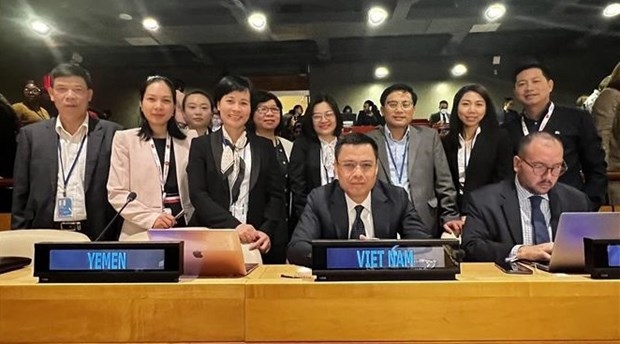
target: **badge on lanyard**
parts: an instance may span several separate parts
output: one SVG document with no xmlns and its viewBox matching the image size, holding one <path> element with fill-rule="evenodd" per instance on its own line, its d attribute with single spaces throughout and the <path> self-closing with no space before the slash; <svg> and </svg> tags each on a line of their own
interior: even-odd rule
<svg viewBox="0 0 620 344">
<path fill-rule="evenodd" d="M 73 217 L 73 201 L 72 197 L 62 197 L 57 199 L 57 216 L 58 218 L 67 219 L 72 219 Z"/>
</svg>

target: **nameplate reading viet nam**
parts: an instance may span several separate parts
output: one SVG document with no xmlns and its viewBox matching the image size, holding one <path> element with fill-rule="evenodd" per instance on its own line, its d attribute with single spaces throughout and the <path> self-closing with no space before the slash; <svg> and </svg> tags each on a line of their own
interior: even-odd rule
<svg viewBox="0 0 620 344">
<path fill-rule="evenodd" d="M 458 250 L 458 240 L 436 240 L 317 240 L 312 242 L 313 248 L 313 274 L 317 275 L 317 281 L 354 280 L 399 280 L 454 279 L 459 270 L 458 260 L 453 253 Z"/>
<path fill-rule="evenodd" d="M 97 282 L 175 282 L 183 272 L 183 242 L 76 242 L 72 243 L 35 243 L 34 270 L 34 276 L 39 278 L 40 283 L 71 283 L 78 282 L 82 283 Z"/>
</svg>

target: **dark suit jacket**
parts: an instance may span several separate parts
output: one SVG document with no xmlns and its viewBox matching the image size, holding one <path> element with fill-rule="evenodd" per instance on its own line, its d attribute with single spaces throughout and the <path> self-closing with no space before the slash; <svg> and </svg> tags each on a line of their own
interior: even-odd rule
<svg viewBox="0 0 620 344">
<path fill-rule="evenodd" d="M 461 214 L 465 214 L 465 206 L 464 201 L 470 192 L 482 186 L 500 181 L 514 175 L 512 166 L 513 156 L 511 142 L 507 134 L 503 129 L 497 128 L 490 128 L 492 129 L 482 130 L 476 139 L 465 173 L 465 184 L 462 190 L 459 182 L 458 167 L 458 156 L 459 142 L 450 141 L 448 136 L 443 138 L 443 144 L 454 185 L 457 191 L 457 203 Z"/>
<path fill-rule="evenodd" d="M 12 228 L 16 229 L 35 228 L 54 228 L 54 209 L 56 201 L 58 170 L 58 135 L 55 129 L 56 118 L 32 124 L 22 128 L 18 137 L 18 147 L 15 165 L 12 213 Z M 116 213 L 108 201 L 106 185 L 110 167 L 111 146 L 115 131 L 122 128 L 118 124 L 102 120 L 90 118 L 87 145 L 84 182 L 87 217 L 84 233 L 94 240 Z M 106 234 L 102 240 L 117 240 L 122 221 L 118 221 Z"/>
<path fill-rule="evenodd" d="M 192 141 L 187 168 L 190 199 L 195 208 L 195 212 L 189 224 L 193 226 L 204 226 L 212 228 L 234 228 L 241 223 L 229 212 L 230 196 L 228 179 L 221 173 L 221 163 L 223 135 L 221 129 L 207 136 L 200 136 Z M 284 196 L 284 181 L 277 165 L 275 153 L 272 142 L 266 139 L 252 134 L 248 134 L 248 141 L 251 148 L 251 157 L 250 188 L 246 223 L 264 232 L 272 238 L 277 228 L 287 229 L 279 224 L 286 220 L 283 218 Z"/>
<path fill-rule="evenodd" d="M 311 254 L 312 250 L 311 241 L 317 239 L 337 239 L 344 240 L 348 239 L 349 223 L 345 195 L 337 180 L 313 190 L 308 197 L 308 202 L 289 244 L 287 257 L 290 263 L 311 267 L 312 263 Z M 377 180 L 371 195 L 371 203 L 375 237 L 383 239 L 396 239 L 396 234 L 400 233 L 402 239 L 421 239 L 430 237 L 421 220 L 409 199 L 404 189 Z"/>
<path fill-rule="evenodd" d="M 377 112 L 373 112 L 373 116 L 368 116 L 364 111 L 360 111 L 357 116 L 355 123 L 356 126 L 374 126 L 383 125 L 384 123 L 384 119 L 380 114 L 377 110 Z"/>
<path fill-rule="evenodd" d="M 558 135 L 564 145 L 564 159 L 568 167 L 567 172 L 559 178 L 559 182 L 570 185 L 585 192 L 593 203 L 594 209 L 598 209 L 605 201 L 607 181 L 605 155 L 602 145 L 602 141 L 595 128 L 592 117 L 588 113 L 581 109 L 565 107 L 556 105 L 553 113 L 543 131 Z M 508 131 L 512 141 L 515 155 L 518 149 L 518 144 L 523 135 L 521 119 L 504 124 L 504 128 Z"/>
<path fill-rule="evenodd" d="M 294 141 L 290 159 L 289 170 L 290 185 L 293 199 L 292 221 L 296 222 L 300 218 L 305 206 L 308 194 L 315 188 L 321 186 L 321 158 L 320 154 L 321 147 L 319 141 L 302 135 Z"/>
<path fill-rule="evenodd" d="M 430 124 L 434 124 L 440 122 L 441 118 L 441 113 L 439 112 L 438 112 L 431 114 L 429 117 L 429 122 Z M 450 118 L 450 113 L 449 113 L 445 115 L 447 115 L 448 119 Z"/>
<path fill-rule="evenodd" d="M 503 263 L 513 247 L 523 243 L 523 238 L 519 203 L 514 180 L 505 180 L 499 183 L 488 185 L 471 193 L 469 198 L 467 211 L 468 215 L 466 220 L 462 238 L 462 247 L 466 252 L 465 260 L 470 261 L 495 262 Z M 572 187 L 558 182 L 548 193 L 550 205 L 552 234 L 554 239 L 560 214 L 564 212 L 582 212 L 589 211 L 589 201 L 587 195 Z"/>
</svg>

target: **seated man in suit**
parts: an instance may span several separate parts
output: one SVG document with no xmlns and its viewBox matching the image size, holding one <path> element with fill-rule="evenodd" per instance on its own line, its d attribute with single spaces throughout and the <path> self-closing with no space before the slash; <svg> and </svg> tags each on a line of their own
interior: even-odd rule
<svg viewBox="0 0 620 344">
<path fill-rule="evenodd" d="M 312 266 L 311 241 L 317 239 L 367 239 L 371 238 L 396 239 L 398 232 L 403 239 L 429 238 L 430 236 L 410 201 L 404 189 L 377 180 L 378 166 L 377 144 L 365 134 L 352 133 L 337 142 L 335 149 L 335 171 L 338 178 L 330 183 L 315 189 L 309 194 L 307 204 L 295 229 L 288 247 L 288 260 L 295 265 Z"/>
<path fill-rule="evenodd" d="M 52 84 L 50 90 L 50 96 L 58 111 L 58 117 L 42 121 L 23 127 L 18 136 L 15 166 L 12 212 L 12 229 L 51 228 L 79 231 L 87 235 L 93 240 L 99 236 L 108 222 L 114 217 L 115 211 L 108 202 L 106 185 L 109 172 L 112 141 L 115 131 L 121 128 L 118 124 L 89 117 L 87 111 L 93 92 L 90 74 L 80 66 L 69 64 L 61 64 L 51 71 Z M 105 240 L 114 240 L 118 238 L 120 223 L 101 237 Z"/>
<path fill-rule="evenodd" d="M 462 246 L 466 254 L 465 259 L 469 261 L 503 262 L 507 260 L 549 261 L 553 248 L 553 241 L 561 212 L 582 212 L 589 211 L 591 205 L 587 195 L 574 187 L 557 182 L 559 177 L 566 171 L 566 164 L 563 159 L 563 143 L 555 136 L 546 132 L 534 132 L 524 137 L 520 143 L 518 153 L 513 159 L 513 166 L 516 176 L 514 180 L 507 180 L 481 188 L 472 192 L 469 197 L 467 215 L 462 240 Z"/>
</svg>

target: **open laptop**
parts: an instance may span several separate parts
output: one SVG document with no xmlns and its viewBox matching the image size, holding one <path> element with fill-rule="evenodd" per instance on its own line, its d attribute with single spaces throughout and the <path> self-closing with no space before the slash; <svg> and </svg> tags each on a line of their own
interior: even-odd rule
<svg viewBox="0 0 620 344">
<path fill-rule="evenodd" d="M 198 228 L 173 228 L 169 229 L 150 229 L 148 232 L 149 240 L 154 241 L 184 241 L 184 275 L 211 277 L 240 277 L 245 276 L 258 266 L 258 264 L 245 264 L 243 253 L 238 234 L 235 230 Z"/>
<path fill-rule="evenodd" d="M 561 213 L 554 242 L 554 246 L 549 265 L 536 263 L 536 267 L 549 272 L 564 272 L 585 273 L 584 245 L 583 238 L 602 239 L 620 239 L 620 213 L 590 212 L 583 213 Z"/>
</svg>

